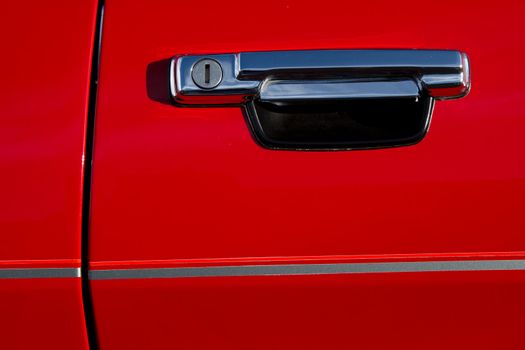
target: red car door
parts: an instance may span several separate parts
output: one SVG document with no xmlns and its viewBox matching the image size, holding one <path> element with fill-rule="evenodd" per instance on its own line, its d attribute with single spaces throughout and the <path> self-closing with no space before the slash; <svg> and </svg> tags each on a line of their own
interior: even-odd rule
<svg viewBox="0 0 525 350">
<path fill-rule="evenodd" d="M 54 350 L 87 349 L 88 345 L 84 313 L 81 273 L 81 231 L 85 145 L 92 57 L 96 26 L 97 1 L 92 0 L 78 1 L 3 1 L 0 13 L 0 35 L 2 46 L 0 58 L 0 349 L 50 349 Z"/>
<path fill-rule="evenodd" d="M 525 146 L 522 141 L 525 113 L 520 106 L 525 94 L 524 81 L 525 37 L 521 21 L 525 7 L 520 1 L 423 3 L 412 1 L 326 2 L 269 0 L 263 2 L 217 1 L 109 0 L 105 4 L 91 180 L 91 209 L 88 232 L 90 280 L 97 340 L 101 349 L 247 349 L 324 348 L 397 349 L 524 348 L 522 331 L 525 320 L 525 223 L 522 216 L 525 193 Z M 321 49 L 414 49 L 459 50 L 470 57 L 471 93 L 461 99 L 435 102 L 429 133 L 419 142 L 401 147 L 354 150 L 304 149 L 300 147 L 268 147 L 258 137 L 245 110 L 238 106 L 185 106 L 155 97 L 151 90 L 169 92 L 173 71 L 158 69 L 174 57 Z M 204 85 L 215 80 L 213 62 L 203 67 Z M 388 116 L 398 118 L 393 108 Z"/>
</svg>

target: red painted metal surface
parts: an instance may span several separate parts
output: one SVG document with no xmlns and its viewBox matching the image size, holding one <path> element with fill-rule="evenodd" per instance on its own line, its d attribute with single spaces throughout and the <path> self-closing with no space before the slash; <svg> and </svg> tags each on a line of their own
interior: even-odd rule
<svg viewBox="0 0 525 350">
<path fill-rule="evenodd" d="M 85 129 L 87 113 L 90 68 L 95 26 L 96 1 L 71 2 L 59 0 L 51 2 L 27 1 L 9 1 L 2 5 L 0 28 L 2 47 L 0 58 L 0 196 L 0 268 L 80 267 L 81 204 Z M 62 279 L 0 279 L 0 349 L 82 349 L 87 347 L 79 277 Z"/>
<path fill-rule="evenodd" d="M 410 1 L 326 2 L 290 1 L 242 2 L 137 0 L 111 0 L 106 5 L 95 138 L 90 236 L 90 259 L 92 268 L 198 265 L 219 265 L 230 259 L 270 261 L 316 257 L 324 261 L 366 255 L 379 260 L 401 254 L 425 260 L 438 256 L 520 255 L 525 251 L 525 222 L 522 215 L 525 192 L 525 146 L 520 138 L 525 125 L 525 111 L 519 107 L 525 95 L 525 70 L 519 69 L 525 57 L 525 38 L 520 20 L 525 6 L 519 1 L 504 1 L 497 4 L 442 1 L 439 5 Z M 153 280 L 92 281 L 97 332 L 101 346 L 110 349 L 155 348 L 334 348 L 523 348 L 520 331 L 523 320 L 525 286 L 522 272 L 446 272 L 357 276 L 256 277 Z M 175 55 L 266 50 L 315 49 L 320 48 L 413 48 L 456 49 L 466 52 L 472 61 L 472 93 L 462 100 L 437 102 L 429 135 L 415 147 L 352 152 L 301 152 L 265 150 L 255 143 L 239 108 L 178 108 L 153 101 L 147 96 L 146 73 L 149 64 Z"/>
<path fill-rule="evenodd" d="M 131 2 L 108 1 L 102 48 L 101 73 L 95 139 L 91 233 L 91 261 L 315 255 L 483 252 L 525 250 L 525 222 L 522 218 L 522 199 L 525 195 L 525 149 L 520 132 L 525 125 L 524 111 L 517 107 L 524 96 L 525 70 L 515 69 L 512 75 L 498 73 L 503 51 L 505 67 L 519 67 L 525 54 L 525 41 L 518 18 L 524 5 L 516 1 L 500 6 L 457 4 L 432 9 L 429 22 L 450 23 L 461 13 L 468 14 L 469 24 L 460 29 L 445 25 L 432 25 L 423 30 L 411 20 L 424 10 L 418 6 L 404 7 L 392 2 L 377 3 L 380 12 L 364 11 L 373 5 L 367 3 L 356 9 L 351 3 L 336 2 L 314 9 L 306 3 L 269 1 L 261 8 L 258 3 L 243 3 L 243 11 L 250 13 L 214 26 L 213 34 L 207 26 L 194 26 L 192 16 L 177 16 L 177 26 L 173 29 L 172 14 L 195 13 L 198 3 L 165 1 Z M 461 49 L 471 57 L 473 86 L 470 95 L 463 99 L 436 103 L 431 129 L 424 141 L 413 147 L 357 152 L 298 152 L 265 150 L 254 142 L 239 108 L 178 108 L 149 100 L 146 91 L 146 72 L 148 64 L 175 54 L 330 47 L 401 47 Z M 202 6 L 201 21 L 231 14 L 240 4 L 209 3 Z M 502 19 L 496 28 L 487 22 L 487 18 Z M 255 23 L 264 23 L 270 17 L 272 22 L 249 31 Z M 184 35 L 175 28 L 188 28 Z"/>
<path fill-rule="evenodd" d="M 97 309 L 103 316 L 97 318 L 101 348 L 115 349 L 334 349 L 523 349 L 525 342 L 522 335 L 525 321 L 525 306 L 522 299 L 525 289 L 525 273 L 520 272 L 449 273 L 264 277 L 96 281 L 93 291 Z"/>
<path fill-rule="evenodd" d="M 77 278 L 61 278 L 55 279 L 44 278 L 40 279 L 0 279 L 0 348 L 16 350 L 39 349 L 47 349 L 52 350 L 61 349 L 65 350 L 88 349 L 83 310 L 81 300 L 81 280 Z"/>
<path fill-rule="evenodd" d="M 437 253 L 433 254 L 387 254 L 365 255 L 347 255 L 307 256 L 271 257 L 225 258 L 185 259 L 143 260 L 132 260 L 110 261 L 92 262 L 90 266 L 92 270 L 135 269 L 152 268 L 208 267 L 223 266 L 279 265 L 296 264 L 334 264 L 357 263 L 370 263 L 383 262 L 387 263 L 404 262 L 468 261 L 475 260 L 481 261 L 496 260 L 525 260 L 525 252 L 494 252 L 492 253 L 469 253 L 441 254 Z"/>
<path fill-rule="evenodd" d="M 3 199 L 0 203 L 0 229 L 2 236 L 0 247 L 0 260 L 33 259 L 80 259 L 80 247 L 81 198 L 85 128 L 87 112 L 87 100 L 96 8 L 95 1 L 85 1 L 80 4 L 64 1 L 49 3 L 13 1 L 7 3 L 2 12 L 1 28 L 3 52 L 0 56 L 2 79 L 0 86 L 0 191 Z"/>
</svg>

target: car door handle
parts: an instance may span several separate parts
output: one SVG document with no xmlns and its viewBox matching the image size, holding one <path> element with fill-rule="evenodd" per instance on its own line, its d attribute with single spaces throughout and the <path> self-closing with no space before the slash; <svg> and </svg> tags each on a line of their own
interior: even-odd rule
<svg viewBox="0 0 525 350">
<path fill-rule="evenodd" d="M 183 105 L 227 105 L 243 103 L 259 94 L 266 98 L 276 99 L 276 93 L 281 93 L 285 100 L 289 94 L 292 99 L 331 98 L 394 97 L 407 94 L 414 95 L 414 86 L 433 97 L 442 99 L 462 97 L 468 93 L 470 85 L 468 57 L 461 52 L 444 50 L 315 50 L 313 51 L 292 51 L 254 52 L 222 55 L 184 56 L 174 58 L 172 62 L 172 81 L 171 92 L 176 103 Z M 199 84 L 200 76 L 205 83 L 206 74 L 214 74 L 213 70 L 217 70 L 219 79 L 215 85 Z M 195 69 L 202 62 L 209 61 L 213 64 L 201 64 L 208 69 Z M 399 77 L 409 78 L 414 84 L 409 84 L 406 80 L 400 83 Z M 319 79 L 327 80 L 319 86 Z"/>
<path fill-rule="evenodd" d="M 231 54 L 179 56 L 172 59 L 170 67 L 170 93 L 177 106 L 207 107 L 212 106 L 243 106 L 256 139 L 264 146 L 272 148 L 323 149 L 373 148 L 411 144 L 420 140 L 426 134 L 435 98 L 440 100 L 459 98 L 468 94 L 470 87 L 469 61 L 467 55 L 459 51 L 445 50 L 312 50 L 298 51 L 250 52 Z M 387 114 L 389 120 L 398 118 L 399 123 L 382 122 Z M 363 116 L 369 114 L 368 120 Z"/>
</svg>

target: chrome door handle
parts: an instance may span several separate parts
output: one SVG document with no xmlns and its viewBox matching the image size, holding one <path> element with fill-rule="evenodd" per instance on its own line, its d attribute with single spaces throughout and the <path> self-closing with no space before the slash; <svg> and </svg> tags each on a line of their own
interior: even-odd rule
<svg viewBox="0 0 525 350">
<path fill-rule="evenodd" d="M 264 147 L 291 149 L 346 149 L 387 147 L 414 144 L 422 139 L 428 129 L 435 100 L 460 98 L 468 94 L 471 87 L 468 56 L 460 51 L 442 50 L 313 50 L 306 51 L 244 52 L 246 53 L 185 56 L 174 57 L 170 64 L 170 94 L 176 106 L 242 106 L 256 140 Z"/>
<path fill-rule="evenodd" d="M 468 93 L 470 86 L 469 63 L 466 55 L 458 51 L 438 50 L 318 50 L 314 51 L 289 51 L 259 52 L 198 56 L 184 56 L 173 58 L 171 65 L 171 93 L 176 103 L 183 105 L 231 105 L 240 104 L 260 95 L 263 100 L 290 99 L 296 100 L 307 99 L 343 99 L 381 97 L 418 96 L 425 94 L 437 99 L 446 99 L 463 97 Z M 221 78 L 217 85 L 210 88 L 197 84 L 195 74 L 211 74 L 205 70 L 195 71 L 195 67 L 204 59 L 216 63 L 215 69 L 220 69 Z"/>
</svg>

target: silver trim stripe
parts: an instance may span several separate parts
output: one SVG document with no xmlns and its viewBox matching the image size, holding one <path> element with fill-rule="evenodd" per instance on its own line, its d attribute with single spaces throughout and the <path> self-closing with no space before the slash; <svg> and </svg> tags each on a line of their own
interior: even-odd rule
<svg viewBox="0 0 525 350">
<path fill-rule="evenodd" d="M 81 276 L 81 268 L 0 268 L 0 279 L 7 279 L 40 278 L 77 278 Z"/>
<path fill-rule="evenodd" d="M 459 261 L 403 262 L 357 263 L 317 264 L 256 265 L 230 266 L 198 267 L 158 268 L 115 269 L 105 270 L 91 270 L 88 277 L 93 280 L 134 279 L 161 278 L 222 277 L 261 276 L 304 275 L 349 274 L 386 273 L 431 272 L 476 271 L 490 271 L 525 270 L 525 260 L 465 260 Z"/>
</svg>

